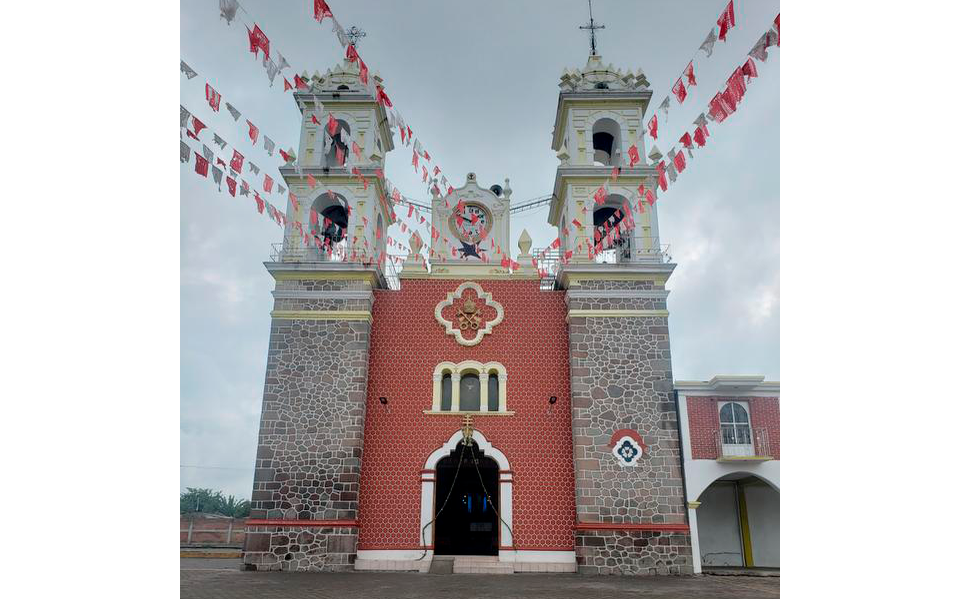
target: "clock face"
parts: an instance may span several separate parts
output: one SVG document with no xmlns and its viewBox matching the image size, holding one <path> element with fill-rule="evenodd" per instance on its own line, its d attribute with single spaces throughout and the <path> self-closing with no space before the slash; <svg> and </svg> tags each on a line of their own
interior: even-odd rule
<svg viewBox="0 0 960 599">
<path fill-rule="evenodd" d="M 450 215 L 449 223 L 451 231 L 462 241 L 469 244 L 477 244 L 489 234 L 493 223 L 493 218 L 489 208 L 480 203 L 470 202 L 464 203 L 462 213 L 458 214 L 456 210 Z"/>
</svg>

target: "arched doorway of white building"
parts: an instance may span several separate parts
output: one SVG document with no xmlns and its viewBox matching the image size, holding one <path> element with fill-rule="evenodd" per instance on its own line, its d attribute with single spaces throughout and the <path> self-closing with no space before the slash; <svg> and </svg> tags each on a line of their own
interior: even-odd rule
<svg viewBox="0 0 960 599">
<path fill-rule="evenodd" d="M 698 541 L 702 568 L 706 570 L 714 568 L 779 568 L 779 490 L 766 481 L 754 475 L 740 472 L 724 476 L 711 483 L 700 495 L 696 512 Z"/>
</svg>

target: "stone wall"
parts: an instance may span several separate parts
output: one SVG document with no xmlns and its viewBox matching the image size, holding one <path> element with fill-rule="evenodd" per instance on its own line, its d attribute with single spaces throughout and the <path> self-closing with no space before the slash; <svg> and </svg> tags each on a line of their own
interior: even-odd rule
<svg viewBox="0 0 960 599">
<path fill-rule="evenodd" d="M 191 513 L 180 516 L 180 546 L 203 547 L 243 547 L 245 535 L 245 518 L 233 518 L 204 514 Z"/>
<path fill-rule="evenodd" d="M 286 318 L 275 315 L 271 328 L 250 519 L 282 519 L 294 521 L 288 526 L 249 526 L 243 562 L 252 569 L 347 570 L 355 558 L 357 528 L 323 528 L 315 526 L 296 527 L 295 521 L 353 522 L 357 517 L 364 422 L 370 328 L 369 320 Z M 279 280 L 275 293 L 275 311 L 370 311 L 373 302 L 370 286 L 363 280 Z"/>
<path fill-rule="evenodd" d="M 576 535 L 576 547 L 579 573 L 591 575 L 668 575 L 693 574 L 692 548 L 689 533 L 649 531 L 601 530 L 579 530 Z"/>
<path fill-rule="evenodd" d="M 244 556 L 244 565 L 246 569 L 269 571 L 341 571 L 351 569 L 356 557 L 356 546 L 357 536 L 355 528 L 332 527 L 311 527 L 291 525 L 292 526 L 250 526 L 247 531 L 247 539 Z"/>
<path fill-rule="evenodd" d="M 602 311 L 623 310 L 661 311 L 667 308 L 663 284 L 650 281 L 589 280 L 568 292 L 567 301 L 570 310 L 591 311 L 590 315 L 569 317 L 570 370 L 578 523 L 657 524 L 686 525 L 677 419 L 672 393 L 672 371 L 667 316 L 645 314 L 633 316 L 604 315 Z M 578 530 L 576 551 L 582 573 L 619 574 L 692 573 L 689 532 Z M 635 430 L 647 447 L 635 466 L 622 466 L 611 453 L 611 435 L 621 429 Z"/>
</svg>

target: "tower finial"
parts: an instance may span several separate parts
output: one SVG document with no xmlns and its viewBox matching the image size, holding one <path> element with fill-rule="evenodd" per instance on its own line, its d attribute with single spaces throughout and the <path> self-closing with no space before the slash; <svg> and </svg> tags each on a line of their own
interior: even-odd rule
<svg viewBox="0 0 960 599">
<path fill-rule="evenodd" d="M 580 30 L 589 30 L 590 34 L 591 56 L 595 56 L 597 54 L 596 49 L 596 42 L 595 31 L 599 29 L 605 29 L 605 25 L 595 25 L 592 13 L 592 0 L 588 0 L 590 19 L 589 25 L 584 26 L 580 26 Z"/>
<path fill-rule="evenodd" d="M 366 33 L 361 29 L 356 26 L 352 26 L 346 31 L 346 35 L 349 41 L 349 43 L 355 47 L 359 44 L 361 38 L 366 37 Z"/>
</svg>

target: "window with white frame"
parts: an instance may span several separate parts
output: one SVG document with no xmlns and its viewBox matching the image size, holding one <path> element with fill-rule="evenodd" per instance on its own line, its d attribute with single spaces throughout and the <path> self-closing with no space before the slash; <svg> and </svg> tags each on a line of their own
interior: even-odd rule
<svg viewBox="0 0 960 599">
<path fill-rule="evenodd" d="M 720 431 L 723 445 L 752 445 L 752 438 L 748 406 L 749 405 L 737 402 L 727 402 L 720 405 Z"/>
<path fill-rule="evenodd" d="M 432 409 L 425 412 L 449 412 L 508 413 L 506 406 L 506 387 L 507 375 L 503 365 L 497 362 L 480 363 L 476 361 L 469 360 L 460 363 L 442 362 L 434 370 L 434 389 Z"/>
</svg>

